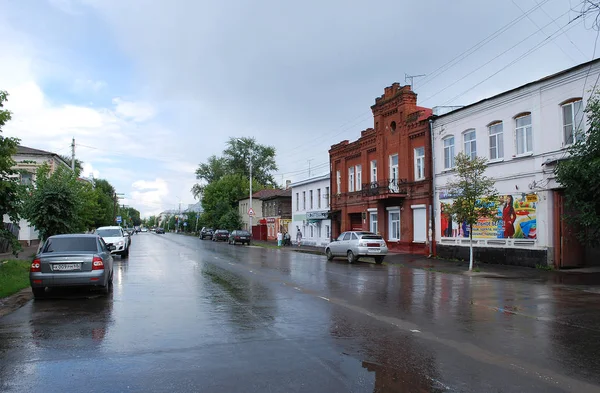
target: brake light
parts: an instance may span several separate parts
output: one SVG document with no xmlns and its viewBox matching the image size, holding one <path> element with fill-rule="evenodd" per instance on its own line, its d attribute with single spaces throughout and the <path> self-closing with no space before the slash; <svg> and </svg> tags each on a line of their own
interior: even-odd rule
<svg viewBox="0 0 600 393">
<path fill-rule="evenodd" d="M 94 257 L 92 263 L 92 270 L 102 270 L 104 269 L 104 265 L 103 260 L 99 257 Z"/>
<path fill-rule="evenodd" d="M 33 261 L 30 268 L 30 272 L 41 272 L 41 263 L 40 259 L 35 258 Z"/>
</svg>

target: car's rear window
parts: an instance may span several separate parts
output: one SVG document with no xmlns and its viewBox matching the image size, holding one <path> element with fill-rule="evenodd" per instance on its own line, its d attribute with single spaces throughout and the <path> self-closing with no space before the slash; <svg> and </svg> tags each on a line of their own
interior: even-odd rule
<svg viewBox="0 0 600 393">
<path fill-rule="evenodd" d="M 237 230 L 236 235 L 244 236 L 248 236 L 250 235 L 249 232 L 243 231 L 238 231 Z"/>
<path fill-rule="evenodd" d="M 217 233 L 228 233 L 228 231 L 226 230 L 217 230 Z"/>
<path fill-rule="evenodd" d="M 369 240 L 381 240 L 383 239 L 382 236 L 378 235 L 370 234 L 368 235 L 364 235 L 360 238 L 362 239 Z"/>
<path fill-rule="evenodd" d="M 96 238 L 90 237 L 62 237 L 58 238 L 54 238 L 48 239 L 44 248 L 42 252 L 54 252 L 77 251 L 82 251 L 97 252 L 97 242 Z"/>
<path fill-rule="evenodd" d="M 97 234 L 102 237 L 122 237 L 121 231 L 118 229 L 100 229 L 96 231 Z"/>
</svg>

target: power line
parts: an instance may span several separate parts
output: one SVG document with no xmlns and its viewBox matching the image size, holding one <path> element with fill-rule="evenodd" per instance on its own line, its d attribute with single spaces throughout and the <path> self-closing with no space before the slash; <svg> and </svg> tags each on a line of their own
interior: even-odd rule
<svg viewBox="0 0 600 393">
<path fill-rule="evenodd" d="M 420 86 L 423 87 L 443 73 L 471 55 L 496 38 L 516 24 L 522 20 L 528 15 L 547 3 L 550 0 L 544 0 L 532 8 L 522 15 L 521 15 L 479 42 L 451 60 L 427 75 Z"/>
<path fill-rule="evenodd" d="M 559 34 L 552 38 L 555 34 L 559 33 L 566 27 L 571 24 L 575 21 L 579 19 L 577 23 L 572 25 L 569 29 L 573 28 L 584 19 L 580 19 L 582 15 L 580 15 L 570 21 L 564 26 L 559 29 L 526 52 L 486 78 L 463 92 L 448 100 L 441 105 L 446 105 L 451 102 L 464 95 L 493 77 L 502 71 L 516 63 L 547 44 L 560 35 Z"/>
<path fill-rule="evenodd" d="M 581 53 L 584 58 L 587 58 L 586 54 L 577 46 L 575 42 L 573 42 L 569 36 L 565 32 L 565 36 L 574 47 Z M 548 14 L 548 12 L 543 9 L 545 8 L 540 8 L 541 11 L 547 16 L 551 19 L 553 18 Z M 555 25 L 559 27 L 561 26 L 556 22 L 554 22 Z M 537 1 L 538 0 L 534 0 L 535 3 L 538 4 Z M 580 3 L 581 4 L 584 2 Z"/>
<path fill-rule="evenodd" d="M 540 28 L 536 31 L 531 34 L 504 51 L 500 53 L 485 63 L 464 75 L 464 76 L 456 80 L 442 89 L 430 96 L 424 99 L 421 103 L 425 102 L 436 96 L 470 76 L 475 72 L 478 71 L 513 49 L 529 39 L 534 36 L 544 28 L 553 23 L 551 22 L 546 25 Z M 570 11 L 565 12 L 555 19 L 558 19 L 568 14 Z"/>
</svg>

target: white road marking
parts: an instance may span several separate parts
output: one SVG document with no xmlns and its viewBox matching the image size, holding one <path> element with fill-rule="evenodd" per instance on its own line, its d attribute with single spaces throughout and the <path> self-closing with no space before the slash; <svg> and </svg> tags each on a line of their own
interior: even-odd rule
<svg viewBox="0 0 600 393">
<path fill-rule="evenodd" d="M 294 287 L 294 289 L 298 290 L 296 291 L 301 291 L 301 289 L 297 287 Z"/>
<path fill-rule="evenodd" d="M 318 297 L 327 301 L 329 301 L 331 300 L 325 297 L 319 296 Z"/>
<path fill-rule="evenodd" d="M 410 331 L 414 333 L 420 333 L 420 331 L 416 329 L 411 329 Z"/>
<path fill-rule="evenodd" d="M 230 262 L 229 264 L 231 265 L 235 265 L 234 264 Z"/>
</svg>

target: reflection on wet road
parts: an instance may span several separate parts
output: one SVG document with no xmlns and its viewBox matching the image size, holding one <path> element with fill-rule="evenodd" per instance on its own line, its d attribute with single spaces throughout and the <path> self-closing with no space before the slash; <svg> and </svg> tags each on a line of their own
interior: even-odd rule
<svg viewBox="0 0 600 393">
<path fill-rule="evenodd" d="M 349 265 L 342 261 L 327 262 L 324 257 L 255 247 L 233 246 L 170 234 L 158 235 L 148 233 L 134 236 L 129 260 L 115 259 L 114 291 L 108 298 L 81 291 L 29 304 L 0 320 L 0 391 L 31 392 L 73 391 L 100 392 L 132 391 L 273 392 L 599 392 L 600 387 L 600 308 L 599 295 L 538 284 L 475 278 L 364 263 Z"/>
</svg>

